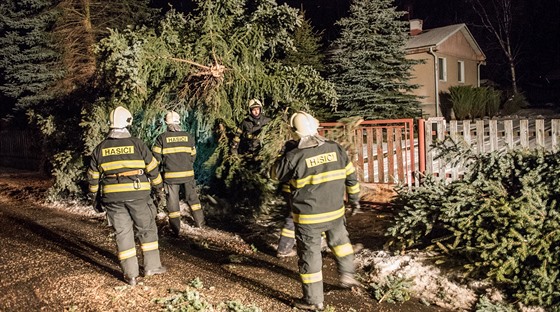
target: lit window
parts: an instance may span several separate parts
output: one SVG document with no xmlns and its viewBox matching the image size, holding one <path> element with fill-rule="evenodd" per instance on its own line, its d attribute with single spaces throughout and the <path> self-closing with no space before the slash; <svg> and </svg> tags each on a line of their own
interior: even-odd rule
<svg viewBox="0 0 560 312">
<path fill-rule="evenodd" d="M 447 71 L 446 62 L 446 58 L 438 58 L 438 70 L 439 80 L 443 81 L 447 81 Z"/>
<path fill-rule="evenodd" d="M 465 81 L 464 61 L 458 61 L 458 82 L 462 83 L 466 82 Z"/>
</svg>

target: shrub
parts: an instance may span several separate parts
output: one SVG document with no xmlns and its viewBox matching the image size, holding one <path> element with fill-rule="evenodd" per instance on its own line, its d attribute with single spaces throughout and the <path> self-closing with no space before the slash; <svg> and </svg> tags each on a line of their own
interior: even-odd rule
<svg viewBox="0 0 560 312">
<path fill-rule="evenodd" d="M 455 116 L 459 120 L 468 119 L 471 115 L 471 110 L 473 94 L 473 88 L 468 86 L 454 86 L 449 88 L 450 98 Z"/>
<path fill-rule="evenodd" d="M 560 155 L 538 151 L 515 150 L 507 152 L 497 152 L 481 155 L 466 153 L 465 161 L 468 169 L 464 179 L 446 185 L 428 178 L 423 186 L 411 192 L 404 189 L 400 190 L 394 202 L 402 208 L 388 234 L 394 237 L 392 243 L 403 248 L 423 243 L 441 250 L 450 256 L 463 262 L 467 275 L 491 279 L 509 295 L 526 304 L 534 304 L 546 306 L 558 306 L 560 302 L 560 208 L 560 182 L 558 178 L 560 171 Z M 444 142 L 438 145 L 442 155 L 456 159 L 460 152 L 447 147 Z"/>
<path fill-rule="evenodd" d="M 501 91 L 487 87 L 482 89 L 484 89 L 484 90 L 486 102 L 486 115 L 490 117 L 496 116 L 498 114 L 501 102 Z"/>
<path fill-rule="evenodd" d="M 527 105 L 527 101 L 525 97 L 522 93 L 517 93 L 508 98 L 504 104 L 503 110 L 503 114 L 508 115 L 514 114 L 524 107 L 528 106 Z"/>
<path fill-rule="evenodd" d="M 501 92 L 487 87 L 457 86 L 449 87 L 449 96 L 444 95 L 439 98 L 445 99 L 449 97 L 450 105 L 444 105 L 452 107 L 456 117 L 459 120 L 471 118 L 481 118 L 485 116 L 495 116 L 499 109 L 501 96 Z"/>
</svg>

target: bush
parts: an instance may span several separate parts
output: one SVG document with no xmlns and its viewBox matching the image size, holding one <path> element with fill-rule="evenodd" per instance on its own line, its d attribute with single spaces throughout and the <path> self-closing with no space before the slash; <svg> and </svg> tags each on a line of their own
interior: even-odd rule
<svg viewBox="0 0 560 312">
<path fill-rule="evenodd" d="M 500 104 L 501 92 L 487 87 L 457 86 L 449 87 L 449 96 L 444 95 L 440 97 L 443 99 L 449 98 L 450 104 L 455 114 L 456 120 L 461 120 L 471 118 L 481 118 L 485 116 L 494 116 L 498 113 Z"/>
<path fill-rule="evenodd" d="M 403 248 L 423 243 L 438 248 L 452 257 L 462 261 L 468 274 L 475 277 L 487 278 L 493 281 L 512 297 L 524 303 L 557 307 L 560 303 L 560 210 L 560 181 L 558 177 L 560 170 L 560 155 L 538 151 L 531 152 L 517 150 L 506 152 L 496 152 L 483 155 L 467 154 L 468 172 L 463 180 L 452 182 L 446 185 L 429 178 L 421 188 L 411 192 L 400 190 L 394 202 L 402 208 L 388 234 L 394 237 L 392 243 Z M 458 152 L 446 149 L 444 143 L 438 147 L 446 157 L 457 157 Z"/>
<path fill-rule="evenodd" d="M 503 114 L 508 115 L 514 114 L 524 107 L 528 106 L 527 105 L 527 102 L 525 96 L 521 93 L 517 93 L 508 98 L 504 104 L 503 110 Z"/>
<path fill-rule="evenodd" d="M 450 98 L 456 119 L 460 120 L 467 119 L 471 116 L 472 104 L 473 100 L 474 92 L 473 88 L 469 86 L 454 86 L 449 88 Z"/>
</svg>

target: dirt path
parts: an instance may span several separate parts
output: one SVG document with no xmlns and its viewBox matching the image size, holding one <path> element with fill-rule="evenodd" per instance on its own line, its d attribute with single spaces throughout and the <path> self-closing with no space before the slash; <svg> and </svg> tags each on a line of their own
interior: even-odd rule
<svg viewBox="0 0 560 312">
<path fill-rule="evenodd" d="M 281 260 L 273 256 L 273 251 L 262 241 L 246 241 L 242 235 L 213 229 L 200 230 L 188 228 L 179 239 L 162 234 L 160 240 L 162 261 L 169 269 L 168 273 L 143 279 L 137 287 L 129 287 L 121 281 L 121 274 L 115 254 L 115 249 L 111 228 L 107 227 L 103 218 L 92 213 L 90 207 L 43 205 L 33 200 L 38 196 L 43 196 L 49 181 L 40 179 L 36 175 L 20 172 L 0 173 L 0 272 L 0 311 L 157 311 L 162 309 L 162 305 L 154 300 L 168 297 L 170 289 L 197 291 L 203 300 L 216 308 L 221 302 L 236 301 L 246 306 L 254 305 L 265 311 L 293 311 L 290 303 L 301 295 L 296 258 Z M 401 305 L 387 304 L 377 304 L 364 290 L 344 290 L 337 286 L 336 267 L 332 257 L 327 254 L 324 258 L 326 304 L 336 311 L 444 311 L 434 307 L 428 307 L 414 299 Z M 354 224 L 357 233 L 365 233 L 363 220 Z M 194 288 L 194 280 L 202 282 L 202 287 Z M 224 308 L 214 311 L 228 311 Z"/>
</svg>

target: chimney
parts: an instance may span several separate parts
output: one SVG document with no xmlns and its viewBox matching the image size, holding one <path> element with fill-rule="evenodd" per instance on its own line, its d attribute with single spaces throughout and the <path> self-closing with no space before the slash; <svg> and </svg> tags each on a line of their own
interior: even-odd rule
<svg viewBox="0 0 560 312">
<path fill-rule="evenodd" d="M 420 34 L 422 31 L 423 24 L 423 20 L 421 19 L 412 19 L 409 21 L 410 25 L 410 35 L 413 36 Z"/>
</svg>

